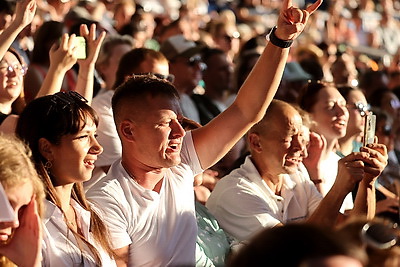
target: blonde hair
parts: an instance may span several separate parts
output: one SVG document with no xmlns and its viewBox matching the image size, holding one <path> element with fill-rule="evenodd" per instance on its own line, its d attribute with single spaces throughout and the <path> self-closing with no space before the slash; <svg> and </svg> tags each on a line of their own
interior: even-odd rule
<svg viewBox="0 0 400 267">
<path fill-rule="evenodd" d="M 0 182 L 6 192 L 9 189 L 17 187 L 27 182 L 31 182 L 36 199 L 38 208 L 38 213 L 42 216 L 43 210 L 44 188 L 42 183 L 31 159 L 31 150 L 21 141 L 15 137 L 0 134 Z M 11 261 L 4 256 L 0 255 L 0 266 L 4 267 L 7 266 L 15 266 Z"/>
</svg>

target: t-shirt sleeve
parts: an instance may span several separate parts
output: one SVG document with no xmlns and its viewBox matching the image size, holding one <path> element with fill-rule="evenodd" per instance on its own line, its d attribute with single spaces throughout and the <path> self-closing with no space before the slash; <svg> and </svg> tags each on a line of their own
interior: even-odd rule
<svg viewBox="0 0 400 267">
<path fill-rule="evenodd" d="M 193 171 L 194 175 L 196 175 L 204 171 L 201 166 L 197 153 L 195 149 L 192 137 L 192 133 L 190 131 L 188 132 L 187 132 L 184 138 L 181 153 L 181 157 L 182 163 L 189 165 L 190 169 Z"/>
<path fill-rule="evenodd" d="M 111 194 L 110 190 L 98 189 L 100 190 L 91 190 L 87 193 L 87 197 L 91 204 L 95 206 L 95 209 L 103 220 L 109 231 L 111 240 L 111 244 L 113 249 L 118 249 L 130 245 L 132 242 L 130 237 L 128 231 L 129 224 L 127 218 L 127 213 L 129 213 L 128 206 L 123 199 L 117 199 L 112 196 L 124 196 L 123 192 L 115 192 Z"/>
</svg>

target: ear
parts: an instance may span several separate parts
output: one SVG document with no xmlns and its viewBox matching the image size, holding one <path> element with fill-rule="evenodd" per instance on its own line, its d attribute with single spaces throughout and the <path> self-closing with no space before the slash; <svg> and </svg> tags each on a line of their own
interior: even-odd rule
<svg viewBox="0 0 400 267">
<path fill-rule="evenodd" d="M 261 144 L 260 142 L 260 138 L 258 134 L 256 133 L 250 133 L 248 136 L 248 141 L 250 150 L 253 151 L 260 153 L 262 150 Z"/>
<path fill-rule="evenodd" d="M 121 122 L 119 126 L 121 137 L 123 139 L 126 141 L 130 142 L 134 141 L 134 125 L 131 121 L 125 120 Z"/>
<path fill-rule="evenodd" d="M 48 140 L 44 138 L 40 138 L 38 142 L 38 145 L 39 151 L 43 157 L 45 157 L 47 160 L 52 161 L 54 158 L 52 151 L 52 145 Z"/>
</svg>

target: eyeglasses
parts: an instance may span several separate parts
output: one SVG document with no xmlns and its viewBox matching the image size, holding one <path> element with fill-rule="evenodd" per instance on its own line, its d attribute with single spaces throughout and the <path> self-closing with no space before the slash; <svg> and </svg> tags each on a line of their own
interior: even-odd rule
<svg viewBox="0 0 400 267">
<path fill-rule="evenodd" d="M 390 224 L 371 222 L 372 223 L 367 223 L 362 227 L 360 235 L 361 235 L 361 240 L 368 245 L 373 248 L 378 249 L 388 249 L 396 245 L 398 236 L 396 232 L 397 224 Z"/>
<path fill-rule="evenodd" d="M 202 61 L 201 57 L 197 55 L 191 57 L 186 61 L 186 65 L 187 65 L 191 67 L 199 66 L 202 71 L 203 71 L 207 68 L 206 64 Z"/>
<path fill-rule="evenodd" d="M 4 69 L 7 73 L 13 73 L 11 72 L 17 73 L 18 70 L 19 75 L 23 76 L 25 75 L 27 71 L 27 67 L 24 65 L 16 64 L 12 66 L 13 65 L 8 65 L 7 63 L 5 64 L 0 66 L 0 70 L 4 71 Z"/>
<path fill-rule="evenodd" d="M 368 114 L 371 108 L 372 107 L 368 104 L 365 104 L 361 102 L 357 102 L 357 103 L 347 105 L 347 108 L 350 109 L 356 109 L 360 114 L 363 118 L 366 114 Z"/>
</svg>

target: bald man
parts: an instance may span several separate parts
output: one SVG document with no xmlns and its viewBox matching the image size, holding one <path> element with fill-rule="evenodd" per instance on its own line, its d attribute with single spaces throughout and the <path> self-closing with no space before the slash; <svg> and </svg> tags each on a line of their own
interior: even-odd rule
<svg viewBox="0 0 400 267">
<path fill-rule="evenodd" d="M 352 189 L 358 180 L 363 188 L 363 194 L 357 199 L 354 214 L 366 214 L 373 217 L 375 200 L 373 182 L 384 168 L 386 160 L 386 151 L 383 145 L 376 144 L 369 148 L 363 148 L 362 152 L 354 153 L 342 159 L 339 163 L 338 176 L 334 185 L 331 190 L 323 200 L 314 184 L 298 170 L 301 160 L 302 152 L 305 148 L 301 138 L 302 122 L 301 116 L 291 105 L 281 101 L 273 100 L 262 120 L 251 128 L 247 137 L 251 155 L 247 157 L 243 165 L 225 177 L 219 182 L 208 200 L 206 206 L 215 217 L 226 232 L 240 241 L 247 240 L 265 227 L 273 227 L 287 223 L 306 220 L 326 226 L 333 226 L 339 214 L 339 210 L 345 197 Z M 363 167 L 367 165 L 371 167 Z"/>
</svg>

